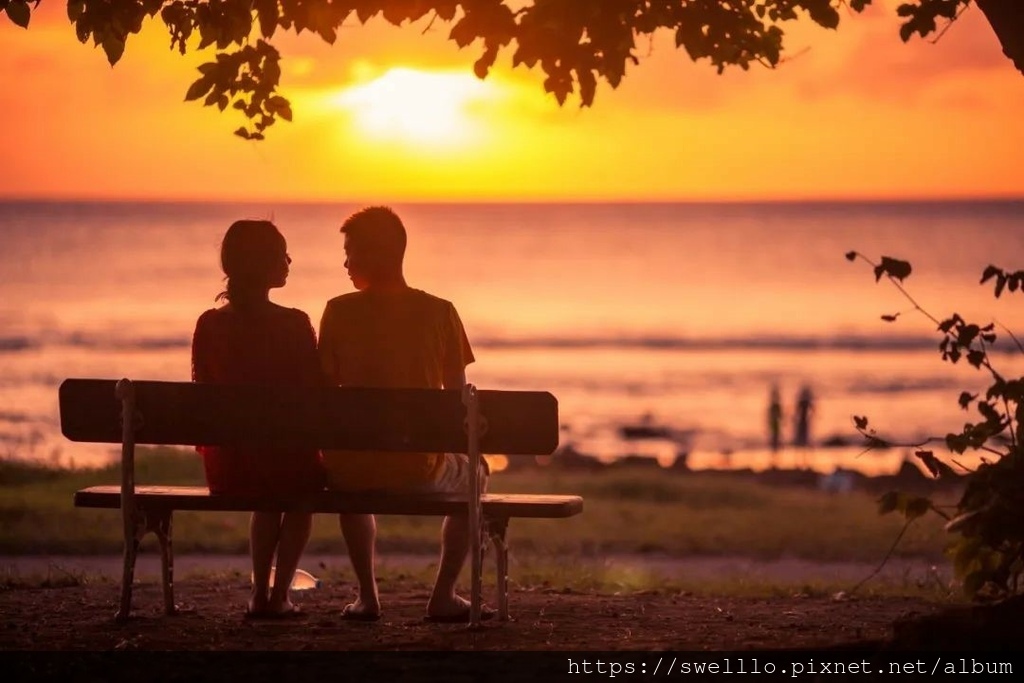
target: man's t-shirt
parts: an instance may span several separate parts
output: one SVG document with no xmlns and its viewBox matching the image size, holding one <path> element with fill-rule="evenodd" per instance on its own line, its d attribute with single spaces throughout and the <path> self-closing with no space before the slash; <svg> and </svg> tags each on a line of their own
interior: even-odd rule
<svg viewBox="0 0 1024 683">
<path fill-rule="evenodd" d="M 328 302 L 321 321 L 319 343 L 321 365 L 329 381 L 339 385 L 392 388 L 442 388 L 446 372 L 460 372 L 475 359 L 457 311 L 451 303 L 417 289 L 407 288 L 399 291 L 362 291 L 339 296 Z M 414 488 L 435 481 L 442 465 L 442 457 L 435 453 L 386 453 L 343 451 L 324 451 L 328 488 L 344 490 L 369 490 Z"/>
</svg>

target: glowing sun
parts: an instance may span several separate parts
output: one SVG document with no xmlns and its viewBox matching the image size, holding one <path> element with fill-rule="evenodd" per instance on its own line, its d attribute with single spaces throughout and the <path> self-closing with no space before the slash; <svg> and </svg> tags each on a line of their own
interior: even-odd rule
<svg viewBox="0 0 1024 683">
<path fill-rule="evenodd" d="M 480 116 L 474 116 L 473 108 L 491 98 L 493 86 L 468 73 L 452 73 L 430 72 L 400 67 L 391 69 L 373 80 L 347 88 L 334 98 L 334 103 L 351 112 L 360 131 L 374 138 L 429 145 L 455 145 L 468 141 L 481 125 Z"/>
</svg>

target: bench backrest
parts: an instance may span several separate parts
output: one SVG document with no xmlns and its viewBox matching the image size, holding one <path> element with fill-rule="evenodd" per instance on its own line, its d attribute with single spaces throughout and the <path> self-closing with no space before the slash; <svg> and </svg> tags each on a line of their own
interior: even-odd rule
<svg viewBox="0 0 1024 683">
<path fill-rule="evenodd" d="M 333 387 L 315 388 L 212 385 L 185 382 L 138 381 L 134 383 L 136 414 L 135 443 L 170 445 L 302 445 L 347 450 L 467 452 L 466 413 L 459 390 L 448 390 Z M 535 392 L 481 390 L 477 392 L 485 429 L 480 439 L 480 453 L 543 455 L 552 453 L 557 446 L 559 433 L 557 401 L 549 392 Z M 122 443 L 121 403 L 115 396 L 116 379 L 67 379 L 59 388 L 61 431 L 67 439 L 81 442 Z"/>
</svg>

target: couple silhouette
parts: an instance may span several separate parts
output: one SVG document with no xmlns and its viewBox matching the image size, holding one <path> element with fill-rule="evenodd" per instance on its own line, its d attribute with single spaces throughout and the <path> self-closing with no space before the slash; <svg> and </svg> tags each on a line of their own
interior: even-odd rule
<svg viewBox="0 0 1024 683">
<path fill-rule="evenodd" d="M 270 290 L 285 286 L 291 262 L 284 236 L 271 221 L 243 220 L 231 224 L 223 239 L 220 256 L 227 287 L 215 298 L 224 304 L 204 312 L 197 321 L 192 346 L 192 375 L 195 382 L 264 386 L 285 385 L 313 386 L 338 385 L 396 388 L 461 389 L 465 382 L 465 367 L 475 358 L 458 313 L 452 303 L 407 285 L 402 269 L 408 234 L 399 216 L 387 207 L 368 207 L 350 216 L 342 226 L 346 270 L 356 291 L 328 300 L 320 322 L 319 342 L 307 313 L 270 302 Z M 385 491 L 397 493 L 461 492 L 467 489 L 470 465 L 465 455 L 445 453 L 380 454 L 303 449 L 200 447 L 210 493 L 253 495 L 303 495 L 327 488 L 340 491 Z M 289 598 L 289 588 L 311 531 L 312 514 L 254 512 L 249 529 L 254 582 L 245 614 L 251 618 L 284 618 L 302 615 Z M 426 607 L 427 620 L 446 622 L 468 621 L 470 603 L 456 593 L 455 585 L 469 550 L 467 518 L 446 516 L 442 526 L 441 556 L 435 583 Z M 359 586 L 357 599 L 343 608 L 342 619 L 375 622 L 382 614 L 375 572 L 376 521 L 372 515 L 340 515 L 340 525 Z M 487 472 L 477 474 L 486 485 Z"/>
</svg>

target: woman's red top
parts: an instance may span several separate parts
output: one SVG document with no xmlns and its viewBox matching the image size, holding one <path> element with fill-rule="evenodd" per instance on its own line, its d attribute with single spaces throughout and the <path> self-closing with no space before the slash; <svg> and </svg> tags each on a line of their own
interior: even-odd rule
<svg viewBox="0 0 1024 683">
<path fill-rule="evenodd" d="M 309 318 L 304 312 L 267 303 L 252 311 L 241 311 L 230 305 L 205 311 L 197 321 L 192 344 L 192 374 L 194 382 L 272 386 L 277 385 L 319 386 L 323 384 L 314 331 Z M 292 495 L 320 490 L 325 484 L 320 450 L 305 448 L 247 448 L 200 446 L 196 448 L 203 456 L 207 481 L 211 492 L 247 495 Z"/>
</svg>

